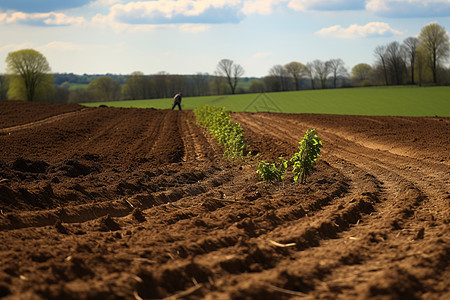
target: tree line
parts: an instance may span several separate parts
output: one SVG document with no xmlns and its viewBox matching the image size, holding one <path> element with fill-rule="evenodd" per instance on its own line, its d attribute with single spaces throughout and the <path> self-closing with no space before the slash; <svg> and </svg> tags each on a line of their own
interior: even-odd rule
<svg viewBox="0 0 450 300">
<path fill-rule="evenodd" d="M 421 85 L 438 84 L 446 85 L 450 84 L 450 70 L 446 64 L 450 55 L 449 38 L 445 29 L 435 22 L 422 28 L 418 37 L 408 37 L 402 43 L 395 41 L 385 45 L 377 46 L 374 51 L 375 64 L 360 63 L 354 66 L 349 73 L 341 59 L 331 59 L 327 61 L 315 60 L 306 64 L 298 62 L 292 62 L 285 65 L 277 65 L 271 68 L 268 75 L 260 82 L 255 82 L 254 87 L 250 86 L 251 91 L 281 91 L 290 90 L 345 87 L 379 85 L 394 85 L 417 84 Z"/>
<path fill-rule="evenodd" d="M 282 65 L 275 65 L 269 70 L 268 75 L 262 78 L 243 78 L 245 71 L 242 66 L 229 59 L 220 60 L 213 75 L 206 73 L 198 73 L 194 75 L 174 75 L 164 72 L 147 76 L 138 70 L 129 75 L 99 75 L 51 74 L 48 62 L 42 54 L 32 49 L 25 49 L 9 53 L 6 59 L 7 75 L 0 75 L 0 100 L 15 99 L 34 101 L 67 102 L 80 102 L 169 98 L 181 91 L 184 96 L 201 96 L 226 94 L 272 92 L 311 89 L 337 88 L 362 86 L 415 84 L 422 85 L 450 85 L 450 69 L 446 64 L 450 56 L 450 44 L 446 29 L 435 22 L 423 27 L 418 37 L 409 37 L 401 42 L 396 41 L 375 47 L 373 54 L 375 61 L 372 65 L 361 63 L 354 66 L 349 73 L 342 59 L 336 58 L 326 61 L 314 60 L 305 64 L 295 61 Z"/>
<path fill-rule="evenodd" d="M 224 59 L 219 62 L 214 76 L 206 73 L 198 73 L 194 75 L 173 75 L 163 71 L 153 75 L 146 75 L 139 71 L 134 72 L 129 75 L 116 75 L 112 74 L 100 75 L 50 74 L 48 62 L 45 68 L 36 64 L 37 60 L 46 60 L 42 54 L 32 49 L 25 49 L 9 53 L 6 60 L 8 75 L 0 75 L 0 100 L 15 99 L 33 101 L 66 102 L 81 102 L 169 98 L 181 90 L 184 96 L 202 96 L 246 92 L 245 88 L 238 88 L 238 83 L 244 84 L 250 79 L 242 77 L 244 71 L 241 66 L 228 59 Z M 36 78 L 33 85 L 27 84 L 30 78 Z M 46 78 L 45 82 L 37 78 Z M 31 70 L 27 68 L 33 66 Z"/>
</svg>

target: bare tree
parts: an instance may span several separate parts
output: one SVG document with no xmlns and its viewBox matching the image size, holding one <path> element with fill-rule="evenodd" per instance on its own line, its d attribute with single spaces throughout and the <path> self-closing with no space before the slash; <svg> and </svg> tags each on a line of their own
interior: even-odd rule
<svg viewBox="0 0 450 300">
<path fill-rule="evenodd" d="M 170 94 L 170 96 L 174 95 L 179 92 L 183 92 L 184 96 L 188 96 L 188 91 L 186 83 L 187 81 L 187 77 L 182 75 L 169 75 L 168 78 L 168 90 Z"/>
<path fill-rule="evenodd" d="M 224 94 L 225 92 L 226 85 L 224 77 L 223 77 L 216 71 L 215 70 L 214 76 L 211 82 L 210 83 L 211 89 L 213 94 L 217 95 Z"/>
<path fill-rule="evenodd" d="M 403 58 L 404 56 L 402 52 L 402 49 L 399 43 L 395 41 L 390 43 L 386 48 L 386 56 L 385 56 L 387 64 L 388 69 L 390 72 L 391 80 L 397 85 L 402 85 L 404 72 L 406 68 L 405 66 L 405 62 Z"/>
<path fill-rule="evenodd" d="M 330 74 L 331 69 L 329 63 L 330 62 L 324 62 L 320 60 L 314 60 L 312 63 L 315 73 L 320 81 L 322 89 L 326 87 L 326 81 L 328 77 Z"/>
<path fill-rule="evenodd" d="M 312 62 L 308 62 L 306 66 L 305 71 L 307 75 L 310 79 L 311 83 L 311 88 L 314 89 L 315 89 L 315 70 Z"/>
<path fill-rule="evenodd" d="M 204 96 L 209 94 L 209 88 L 208 75 L 209 74 L 205 73 L 204 74 L 200 72 L 193 76 L 193 82 L 194 94 L 200 96 Z"/>
<path fill-rule="evenodd" d="M 273 76 L 272 77 L 277 79 L 278 85 L 279 86 L 278 90 L 285 91 L 287 90 L 287 83 L 288 73 L 286 69 L 281 65 L 274 65 L 269 71 L 269 76 Z"/>
<path fill-rule="evenodd" d="M 306 69 L 306 66 L 299 62 L 297 62 L 293 61 L 285 65 L 284 67 L 287 73 L 293 78 L 295 85 L 295 90 L 299 90 L 299 84 L 303 76 L 307 73 L 305 69 Z"/>
<path fill-rule="evenodd" d="M 244 73 L 244 69 L 239 64 L 235 64 L 232 60 L 228 59 L 222 59 L 218 64 L 216 69 L 218 74 L 221 76 L 225 77 L 231 89 L 232 94 L 235 94 L 236 87 L 240 78 Z"/>
<path fill-rule="evenodd" d="M 347 70 L 345 67 L 345 65 L 342 59 L 332 59 L 327 62 L 329 66 L 331 73 L 333 77 L 333 87 L 336 88 L 337 86 L 337 78 L 340 76 L 347 76 L 348 74 Z"/>
<path fill-rule="evenodd" d="M 409 37 L 404 40 L 403 45 L 404 48 L 408 58 L 411 71 L 411 83 L 415 85 L 415 77 L 414 75 L 416 58 L 419 42 L 417 38 L 413 37 Z"/>
<path fill-rule="evenodd" d="M 153 78 L 155 82 L 155 87 L 156 97 L 159 98 L 167 98 L 172 96 L 170 92 L 169 91 L 168 83 L 169 79 L 169 73 L 165 72 L 166 71 L 162 71 L 153 76 Z"/>
<path fill-rule="evenodd" d="M 383 70 L 384 75 L 385 85 L 388 85 L 387 69 L 386 58 L 386 46 L 377 46 L 374 52 L 375 56 L 378 58 Z"/>
</svg>

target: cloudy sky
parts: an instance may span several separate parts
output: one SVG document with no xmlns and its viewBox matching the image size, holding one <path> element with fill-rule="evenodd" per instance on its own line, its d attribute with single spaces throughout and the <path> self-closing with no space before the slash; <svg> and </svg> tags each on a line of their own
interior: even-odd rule
<svg viewBox="0 0 450 300">
<path fill-rule="evenodd" d="M 450 31 L 450 0 L 227 0 L 38 0 L 0 0 L 0 73 L 5 73 L 5 58 L 9 52 L 26 48 L 33 48 L 44 54 L 54 72 L 101 74 L 107 73 L 126 74 L 136 71 L 153 74 L 163 71 L 173 74 L 213 73 L 219 60 L 226 58 L 231 59 L 243 67 L 247 76 L 265 76 L 274 65 L 297 61 L 306 63 L 315 59 L 327 60 L 333 58 L 342 58 L 348 69 L 361 62 L 372 64 L 374 60 L 373 50 L 378 46 L 394 41 L 401 41 L 410 36 L 417 36 L 423 26 L 436 22 Z"/>
</svg>

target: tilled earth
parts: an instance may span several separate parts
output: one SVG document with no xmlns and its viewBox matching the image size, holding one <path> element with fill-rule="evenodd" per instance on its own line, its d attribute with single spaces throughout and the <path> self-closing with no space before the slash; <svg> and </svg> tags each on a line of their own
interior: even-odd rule
<svg viewBox="0 0 450 300">
<path fill-rule="evenodd" d="M 373 117 L 258 113 L 235 113 L 231 117 L 244 128 L 250 154 L 242 159 L 229 160 L 222 155 L 223 151 L 203 128 L 199 127 L 192 112 L 145 109 L 87 108 L 81 106 L 0 101 L 0 298 L 11 299 L 380 299 L 450 299 L 450 124 L 450 118 Z M 314 173 L 304 185 L 294 183 L 290 173 L 282 183 L 261 183 L 255 172 L 259 160 L 274 161 L 280 156 L 288 158 L 297 151 L 298 143 L 309 128 L 316 128 L 324 146 Z"/>
</svg>

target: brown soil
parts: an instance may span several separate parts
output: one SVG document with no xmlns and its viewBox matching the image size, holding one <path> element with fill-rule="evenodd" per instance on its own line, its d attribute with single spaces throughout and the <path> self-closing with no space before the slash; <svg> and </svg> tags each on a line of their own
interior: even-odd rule
<svg viewBox="0 0 450 300">
<path fill-rule="evenodd" d="M 419 118 L 235 113 L 232 117 L 243 126 L 252 156 L 232 161 L 222 156 L 223 151 L 203 129 L 197 126 L 192 112 L 145 109 L 85 108 L 75 105 L 32 104 L 20 102 L 0 102 L 0 298 L 13 299 L 224 299 L 450 299 L 450 190 L 450 118 Z M 273 161 L 281 155 L 288 157 L 297 151 L 298 143 L 308 128 L 316 128 L 324 146 L 314 173 L 304 186 L 294 182 L 289 174 L 282 184 L 259 183 L 255 171 L 259 160 Z"/>
</svg>

